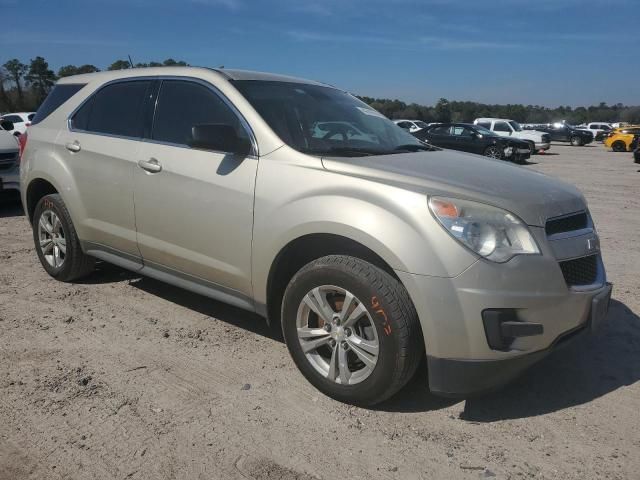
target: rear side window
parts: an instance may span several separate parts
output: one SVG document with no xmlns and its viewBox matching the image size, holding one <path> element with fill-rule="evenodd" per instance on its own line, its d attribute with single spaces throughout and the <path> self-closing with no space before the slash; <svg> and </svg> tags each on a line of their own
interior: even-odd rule
<svg viewBox="0 0 640 480">
<path fill-rule="evenodd" d="M 28 118 L 29 121 L 32 121 L 35 115 L 36 114 L 29 114 L 27 118 Z"/>
<path fill-rule="evenodd" d="M 450 133 L 450 127 L 448 126 L 439 126 L 429 130 L 429 133 L 436 135 L 449 135 Z"/>
<path fill-rule="evenodd" d="M 55 86 L 38 109 L 34 116 L 30 115 L 28 118 L 31 120 L 33 125 L 37 124 L 46 118 L 87 84 L 60 84 Z"/>
<path fill-rule="evenodd" d="M 240 136 L 246 136 L 237 116 L 223 100 L 210 89 L 202 85 L 189 81 L 167 80 L 162 83 L 159 95 L 157 108 L 153 124 L 152 139 L 169 143 L 187 146 L 191 144 L 193 126 L 201 124 L 227 124 L 234 127 Z"/>
<path fill-rule="evenodd" d="M 74 129 L 84 131 L 118 136 L 138 138 L 142 136 L 143 130 L 143 105 L 146 91 L 151 82 L 145 80 L 139 81 L 120 82 L 108 85 L 98 91 L 84 103 L 82 107 L 78 110 L 72 119 L 72 125 Z"/>
</svg>

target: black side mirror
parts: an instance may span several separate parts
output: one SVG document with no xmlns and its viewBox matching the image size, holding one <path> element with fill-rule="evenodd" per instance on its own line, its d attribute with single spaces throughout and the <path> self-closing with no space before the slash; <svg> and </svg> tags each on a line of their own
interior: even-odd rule
<svg viewBox="0 0 640 480">
<path fill-rule="evenodd" d="M 239 137 L 236 130 L 233 126 L 226 124 L 201 124 L 192 126 L 192 139 L 189 145 L 194 148 L 226 152 L 245 156 L 249 154 L 251 150 L 251 144 L 248 139 L 244 139 Z"/>
<path fill-rule="evenodd" d="M 3 130 L 10 131 L 14 129 L 14 123 L 8 120 L 3 120 L 0 122 L 0 126 Z"/>
</svg>

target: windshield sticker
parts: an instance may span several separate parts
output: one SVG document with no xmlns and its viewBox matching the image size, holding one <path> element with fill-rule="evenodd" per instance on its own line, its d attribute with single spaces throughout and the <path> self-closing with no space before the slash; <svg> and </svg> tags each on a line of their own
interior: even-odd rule
<svg viewBox="0 0 640 480">
<path fill-rule="evenodd" d="M 386 118 L 385 116 L 378 112 L 374 110 L 368 108 L 362 107 L 355 107 L 359 109 L 363 114 L 380 118 Z"/>
</svg>

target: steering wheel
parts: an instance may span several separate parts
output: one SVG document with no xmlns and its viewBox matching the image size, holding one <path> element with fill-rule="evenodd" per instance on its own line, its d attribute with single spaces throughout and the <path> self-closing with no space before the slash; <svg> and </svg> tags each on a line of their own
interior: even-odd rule
<svg viewBox="0 0 640 480">
<path fill-rule="evenodd" d="M 349 138 L 348 137 L 348 133 L 352 130 L 350 127 L 343 125 L 336 125 L 329 130 L 322 138 L 324 140 L 330 139 L 333 135 L 337 134 L 341 134 L 344 142 L 348 142 Z"/>
</svg>

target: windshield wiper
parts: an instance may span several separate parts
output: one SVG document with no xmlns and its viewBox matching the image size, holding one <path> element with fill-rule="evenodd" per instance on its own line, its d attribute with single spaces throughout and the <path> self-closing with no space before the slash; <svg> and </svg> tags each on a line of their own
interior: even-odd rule
<svg viewBox="0 0 640 480">
<path fill-rule="evenodd" d="M 428 144 L 406 144 L 402 145 L 396 146 L 394 150 L 399 151 L 404 150 L 412 152 L 416 152 L 420 150 L 427 151 L 431 151 L 436 150 L 436 148 Z"/>
<path fill-rule="evenodd" d="M 363 148 L 351 147 L 332 147 L 326 150 L 312 149 L 306 149 L 300 150 L 304 153 L 319 155 L 358 156 L 364 156 L 381 155 L 388 152 L 376 150 Z"/>
</svg>

